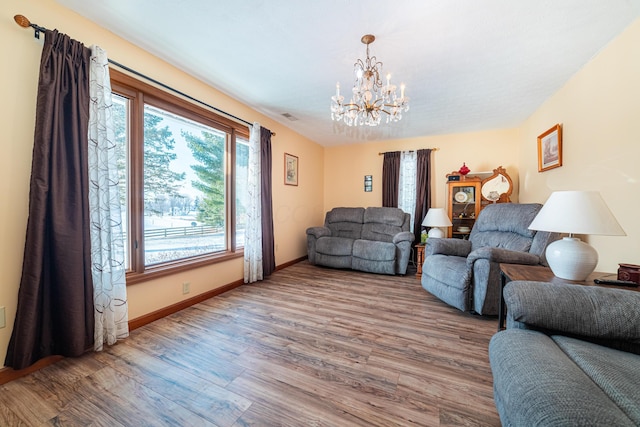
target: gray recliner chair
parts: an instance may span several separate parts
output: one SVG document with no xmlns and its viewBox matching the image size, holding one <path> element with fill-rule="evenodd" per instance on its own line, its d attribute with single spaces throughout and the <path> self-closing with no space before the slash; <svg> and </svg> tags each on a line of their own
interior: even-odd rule
<svg viewBox="0 0 640 427">
<path fill-rule="evenodd" d="M 547 265 L 544 255 L 547 245 L 559 237 L 556 233 L 552 233 L 530 230 L 528 228 L 542 206 L 541 204 L 521 204 L 505 203 L 488 205 L 480 213 L 473 227 L 468 240 L 448 238 L 434 238 L 427 241 L 421 281 L 423 288 L 446 303 L 466 312 L 472 311 L 482 315 L 497 315 L 501 296 L 500 263 L 535 265 Z"/>
</svg>

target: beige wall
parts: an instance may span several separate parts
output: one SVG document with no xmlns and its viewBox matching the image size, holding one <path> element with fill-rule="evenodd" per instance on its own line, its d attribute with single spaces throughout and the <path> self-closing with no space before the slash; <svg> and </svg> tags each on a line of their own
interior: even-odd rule
<svg viewBox="0 0 640 427">
<path fill-rule="evenodd" d="M 540 108 L 521 126 L 522 136 L 520 143 L 519 158 L 521 202 L 544 202 L 551 192 L 558 190 L 596 190 L 600 192 L 626 233 L 627 237 L 599 236 L 589 236 L 587 240 L 598 250 L 600 260 L 597 270 L 615 272 L 619 262 L 640 263 L 640 222 L 637 218 L 640 211 L 640 169 L 637 162 L 640 157 L 640 56 L 637 49 L 640 44 L 640 20 L 638 20 L 615 39 Z M 563 166 L 543 173 L 537 171 L 537 136 L 557 123 L 563 124 Z"/>
<path fill-rule="evenodd" d="M 3 101 L 0 105 L 0 150 L 3 154 L 0 158 L 0 270 L 2 281 L 0 288 L 0 306 L 6 307 L 7 328 L 0 329 L 0 360 L 4 360 L 16 310 L 28 209 L 29 182 L 33 142 L 35 103 L 41 45 L 35 41 L 32 30 L 22 29 L 13 22 L 13 15 L 23 14 L 33 22 L 49 28 L 56 28 L 87 45 L 98 44 L 108 52 L 109 57 L 221 109 L 250 121 L 257 121 L 277 134 L 273 139 L 273 188 L 274 224 L 277 264 L 282 264 L 306 255 L 305 229 L 320 222 L 323 217 L 321 194 L 323 189 L 323 147 L 307 139 L 193 78 L 50 0 L 3 0 L 0 16 L 0 49 L 3 59 L 2 75 L 0 86 Z M 135 318 L 242 278 L 242 259 L 197 269 L 128 287 L 130 318 Z M 299 156 L 300 178 L 298 187 L 283 186 L 284 152 Z M 181 293 L 181 284 L 184 280 L 191 282 L 191 293 L 185 296 Z"/>
<path fill-rule="evenodd" d="M 428 148 L 439 148 L 431 155 L 432 175 L 432 207 L 446 207 L 446 175 L 459 169 L 464 161 L 471 170 L 470 175 L 479 172 L 489 172 L 502 165 L 514 182 L 513 200 L 518 201 L 518 146 L 519 134 L 517 130 L 507 129 L 480 132 L 386 141 L 378 143 L 357 144 L 326 148 L 325 153 L 325 182 L 324 207 L 325 211 L 338 206 L 381 206 L 382 200 L 381 184 L 383 156 L 378 155 L 379 152 L 413 150 Z M 368 193 L 364 192 L 364 175 L 373 175 L 373 191 Z"/>
</svg>

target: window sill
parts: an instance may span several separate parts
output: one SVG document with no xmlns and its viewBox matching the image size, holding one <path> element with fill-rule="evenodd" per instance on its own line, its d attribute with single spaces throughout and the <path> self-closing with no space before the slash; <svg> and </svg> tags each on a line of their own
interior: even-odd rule
<svg viewBox="0 0 640 427">
<path fill-rule="evenodd" d="M 174 274 L 205 266 L 224 262 L 238 258 L 243 257 L 244 253 L 242 248 L 235 252 L 225 252 L 221 254 L 209 255 L 202 257 L 193 258 L 188 260 L 180 260 L 146 268 L 144 273 L 129 272 L 126 276 L 126 284 L 131 285 Z"/>
</svg>

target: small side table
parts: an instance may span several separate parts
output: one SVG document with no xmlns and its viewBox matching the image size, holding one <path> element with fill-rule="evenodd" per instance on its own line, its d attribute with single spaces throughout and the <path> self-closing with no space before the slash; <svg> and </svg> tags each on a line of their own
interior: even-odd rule
<svg viewBox="0 0 640 427">
<path fill-rule="evenodd" d="M 422 266 L 424 262 L 424 253 L 426 244 L 424 243 L 419 243 L 421 244 L 416 244 L 415 249 L 416 247 L 416 269 L 417 267 L 416 276 L 419 280 L 420 279 L 422 275 Z"/>
<path fill-rule="evenodd" d="M 550 268 L 538 265 L 525 265 L 500 263 L 501 275 L 501 289 L 500 296 L 498 331 L 504 329 L 506 317 L 506 305 L 504 301 L 503 290 L 508 281 L 540 281 L 544 282 L 573 284 L 583 286 L 599 286 L 609 288 L 613 288 L 640 291 L 640 287 L 624 287 L 612 285 L 596 285 L 593 280 L 597 278 L 601 278 L 616 279 L 616 273 L 594 272 L 589 275 L 585 281 L 572 281 L 559 278 L 554 275 Z"/>
</svg>

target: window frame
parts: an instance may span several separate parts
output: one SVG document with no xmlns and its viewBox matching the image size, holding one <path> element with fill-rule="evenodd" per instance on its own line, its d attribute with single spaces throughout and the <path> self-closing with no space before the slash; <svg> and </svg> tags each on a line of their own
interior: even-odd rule
<svg viewBox="0 0 640 427">
<path fill-rule="evenodd" d="M 244 253 L 244 247 L 237 247 L 236 236 L 236 137 L 249 139 L 249 127 L 219 115 L 211 110 L 135 78 L 111 67 L 110 72 L 112 92 L 129 99 L 129 105 L 127 121 L 129 134 L 129 166 L 127 211 L 128 209 L 127 234 L 128 238 L 126 243 L 130 259 L 130 264 L 126 274 L 127 285 L 137 283 L 172 274 L 241 257 Z M 227 134 L 225 145 L 225 167 L 228 172 L 225 182 L 225 227 L 226 249 L 219 252 L 203 254 L 147 266 L 144 262 L 144 187 L 143 183 L 144 169 L 144 128 L 143 121 L 145 104 L 151 105 L 222 131 Z"/>
</svg>

